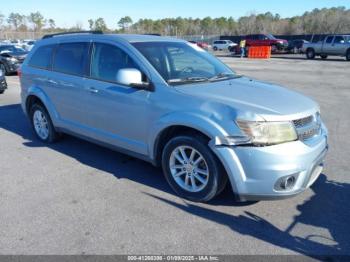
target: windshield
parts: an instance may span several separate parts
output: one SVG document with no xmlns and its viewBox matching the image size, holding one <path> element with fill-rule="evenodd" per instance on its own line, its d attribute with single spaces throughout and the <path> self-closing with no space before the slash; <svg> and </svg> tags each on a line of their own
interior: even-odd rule
<svg viewBox="0 0 350 262">
<path fill-rule="evenodd" d="M 268 34 L 266 35 L 268 39 L 273 40 L 277 39 L 272 35 L 270 34 Z"/>
<path fill-rule="evenodd" d="M 0 52 L 25 52 L 25 50 L 24 49 L 13 46 L 0 46 Z"/>
<path fill-rule="evenodd" d="M 189 83 L 190 82 L 217 81 L 224 80 L 228 78 L 237 77 L 233 71 L 219 60 L 197 46 L 180 42 L 138 42 L 132 44 L 137 48 L 159 73 L 165 81 L 172 85 Z"/>
</svg>

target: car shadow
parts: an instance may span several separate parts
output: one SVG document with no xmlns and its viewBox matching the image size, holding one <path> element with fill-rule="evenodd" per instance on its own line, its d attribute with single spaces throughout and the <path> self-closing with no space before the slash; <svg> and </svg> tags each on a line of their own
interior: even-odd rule
<svg viewBox="0 0 350 262">
<path fill-rule="evenodd" d="M 236 216 L 211 209 L 204 206 L 188 202 L 179 203 L 157 196 L 145 192 L 145 194 L 192 215 L 212 221 L 225 226 L 231 230 L 239 233 L 243 235 L 250 236 L 274 245 L 283 248 L 308 256 L 327 261 L 350 261 L 346 260 L 350 254 L 350 228 L 348 219 L 350 215 L 350 184 L 331 181 L 327 180 L 326 176 L 323 173 L 312 187 L 314 195 L 302 204 L 297 206 L 297 208 L 300 214 L 294 217 L 293 221 L 286 230 L 282 230 L 263 218 L 248 211 L 244 211 L 244 214 Z M 293 229 L 300 225 L 306 225 L 321 228 L 329 231 L 332 239 L 328 239 L 316 234 L 311 234 L 304 237 L 293 235 Z"/>
</svg>

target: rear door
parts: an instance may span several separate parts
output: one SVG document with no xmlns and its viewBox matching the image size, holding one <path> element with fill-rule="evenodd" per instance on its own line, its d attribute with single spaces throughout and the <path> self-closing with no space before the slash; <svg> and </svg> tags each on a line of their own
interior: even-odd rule
<svg viewBox="0 0 350 262">
<path fill-rule="evenodd" d="M 62 43 L 57 46 L 54 55 L 52 66 L 52 72 L 48 80 L 49 86 L 47 92 L 53 103 L 58 113 L 58 117 L 61 121 L 64 127 L 75 132 L 79 131 L 86 115 L 86 107 L 83 98 L 85 94 L 84 87 L 87 66 L 89 47 L 89 42 L 70 42 L 68 43 Z"/>
</svg>

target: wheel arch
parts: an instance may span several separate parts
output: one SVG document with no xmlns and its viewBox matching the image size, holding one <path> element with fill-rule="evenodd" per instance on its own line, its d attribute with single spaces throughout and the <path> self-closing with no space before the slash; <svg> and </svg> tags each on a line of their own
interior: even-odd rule
<svg viewBox="0 0 350 262">
<path fill-rule="evenodd" d="M 207 118 L 206 117 L 191 113 L 175 113 L 166 116 L 160 120 L 150 132 L 149 145 L 149 153 L 153 163 L 158 166 L 162 151 L 166 142 L 171 138 L 179 134 L 196 133 L 203 136 L 209 141 L 213 139 L 217 136 L 225 136 L 228 134 L 225 130 L 212 120 Z"/>
<path fill-rule="evenodd" d="M 55 125 L 56 122 L 58 118 L 58 114 L 51 101 L 43 91 L 39 88 L 35 87 L 31 87 L 28 91 L 28 93 L 26 97 L 24 107 L 25 105 L 25 113 L 28 115 L 30 111 L 31 106 L 36 103 L 38 103 L 45 107 L 54 125 Z"/>
</svg>

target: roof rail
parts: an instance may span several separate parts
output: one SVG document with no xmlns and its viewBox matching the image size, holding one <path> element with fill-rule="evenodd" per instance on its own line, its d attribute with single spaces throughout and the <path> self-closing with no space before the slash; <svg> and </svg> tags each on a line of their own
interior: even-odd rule
<svg viewBox="0 0 350 262">
<path fill-rule="evenodd" d="M 63 35 L 78 34 L 103 34 L 103 31 L 72 31 L 70 32 L 65 32 L 52 34 L 48 34 L 43 36 L 42 39 L 46 39 L 51 38 L 57 36 Z"/>
</svg>

